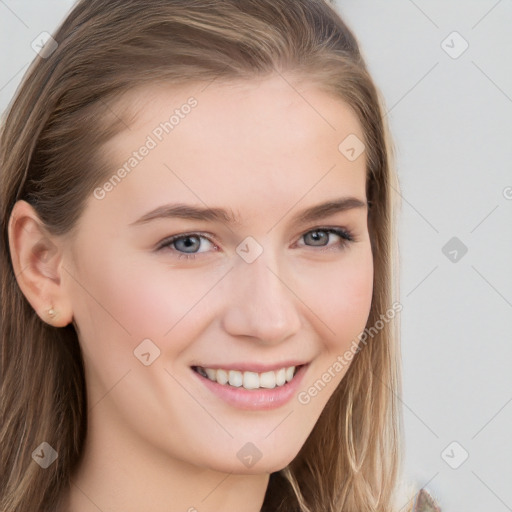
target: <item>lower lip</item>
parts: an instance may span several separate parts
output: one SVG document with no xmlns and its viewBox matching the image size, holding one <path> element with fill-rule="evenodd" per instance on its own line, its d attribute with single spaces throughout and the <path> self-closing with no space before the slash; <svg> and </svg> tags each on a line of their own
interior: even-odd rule
<svg viewBox="0 0 512 512">
<path fill-rule="evenodd" d="M 228 385 L 223 385 L 208 379 L 193 370 L 192 371 L 210 391 L 230 405 L 241 409 L 252 410 L 266 410 L 279 408 L 288 402 L 295 395 L 304 374 L 307 369 L 308 363 L 299 368 L 291 381 L 281 386 L 270 389 L 262 389 L 248 390 L 242 387 L 235 387 Z"/>
</svg>

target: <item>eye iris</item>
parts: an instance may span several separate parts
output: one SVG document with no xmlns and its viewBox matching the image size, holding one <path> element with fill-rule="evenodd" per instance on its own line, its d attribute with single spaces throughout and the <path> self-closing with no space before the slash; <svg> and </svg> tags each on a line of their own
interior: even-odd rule
<svg viewBox="0 0 512 512">
<path fill-rule="evenodd" d="M 189 252 L 191 253 L 196 251 L 199 247 L 200 241 L 199 237 L 193 236 L 189 236 L 178 239 L 174 243 L 176 248 L 181 251 L 185 252 Z M 180 248 L 180 244 L 182 245 Z"/>
<path fill-rule="evenodd" d="M 310 245 L 326 245 L 326 244 L 328 240 L 328 233 L 324 231 L 313 231 L 309 233 L 307 233 L 304 237 L 306 241 L 308 238 L 314 242 Z"/>
</svg>

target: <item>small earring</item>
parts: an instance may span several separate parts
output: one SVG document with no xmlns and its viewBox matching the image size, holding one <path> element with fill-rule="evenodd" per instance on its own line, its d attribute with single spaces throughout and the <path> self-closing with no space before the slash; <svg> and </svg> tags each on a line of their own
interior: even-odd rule
<svg viewBox="0 0 512 512">
<path fill-rule="evenodd" d="M 56 311 L 53 309 L 53 305 L 48 311 L 48 315 L 51 317 L 54 317 L 56 315 Z"/>
</svg>

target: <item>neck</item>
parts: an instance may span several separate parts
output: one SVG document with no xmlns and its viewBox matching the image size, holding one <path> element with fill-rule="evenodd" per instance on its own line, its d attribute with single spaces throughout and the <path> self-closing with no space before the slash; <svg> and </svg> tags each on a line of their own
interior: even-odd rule
<svg viewBox="0 0 512 512">
<path fill-rule="evenodd" d="M 205 467 L 201 467 L 174 458 L 146 440 L 120 427 L 118 422 L 107 422 L 105 417 L 101 417 L 101 406 L 89 412 L 87 436 L 82 457 L 78 466 L 71 477 L 71 485 L 62 495 L 58 512 L 138 512 L 145 510 L 152 512 L 222 512 L 260 512 L 270 476 L 266 473 L 254 475 L 227 473 Z"/>
</svg>

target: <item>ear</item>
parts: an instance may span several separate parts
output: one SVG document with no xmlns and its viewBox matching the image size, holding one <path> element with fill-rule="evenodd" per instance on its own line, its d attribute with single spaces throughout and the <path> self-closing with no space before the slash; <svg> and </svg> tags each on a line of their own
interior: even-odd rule
<svg viewBox="0 0 512 512">
<path fill-rule="evenodd" d="M 15 202 L 9 221 L 8 231 L 10 252 L 16 279 L 22 292 L 35 311 L 42 320 L 56 327 L 63 327 L 69 324 L 73 319 L 71 303 L 68 296 L 63 288 L 61 276 L 62 271 L 63 245 L 63 240 L 50 234 L 32 206 L 28 202 L 22 200 Z M 47 314 L 51 307 L 55 311 L 54 315 Z"/>
</svg>

